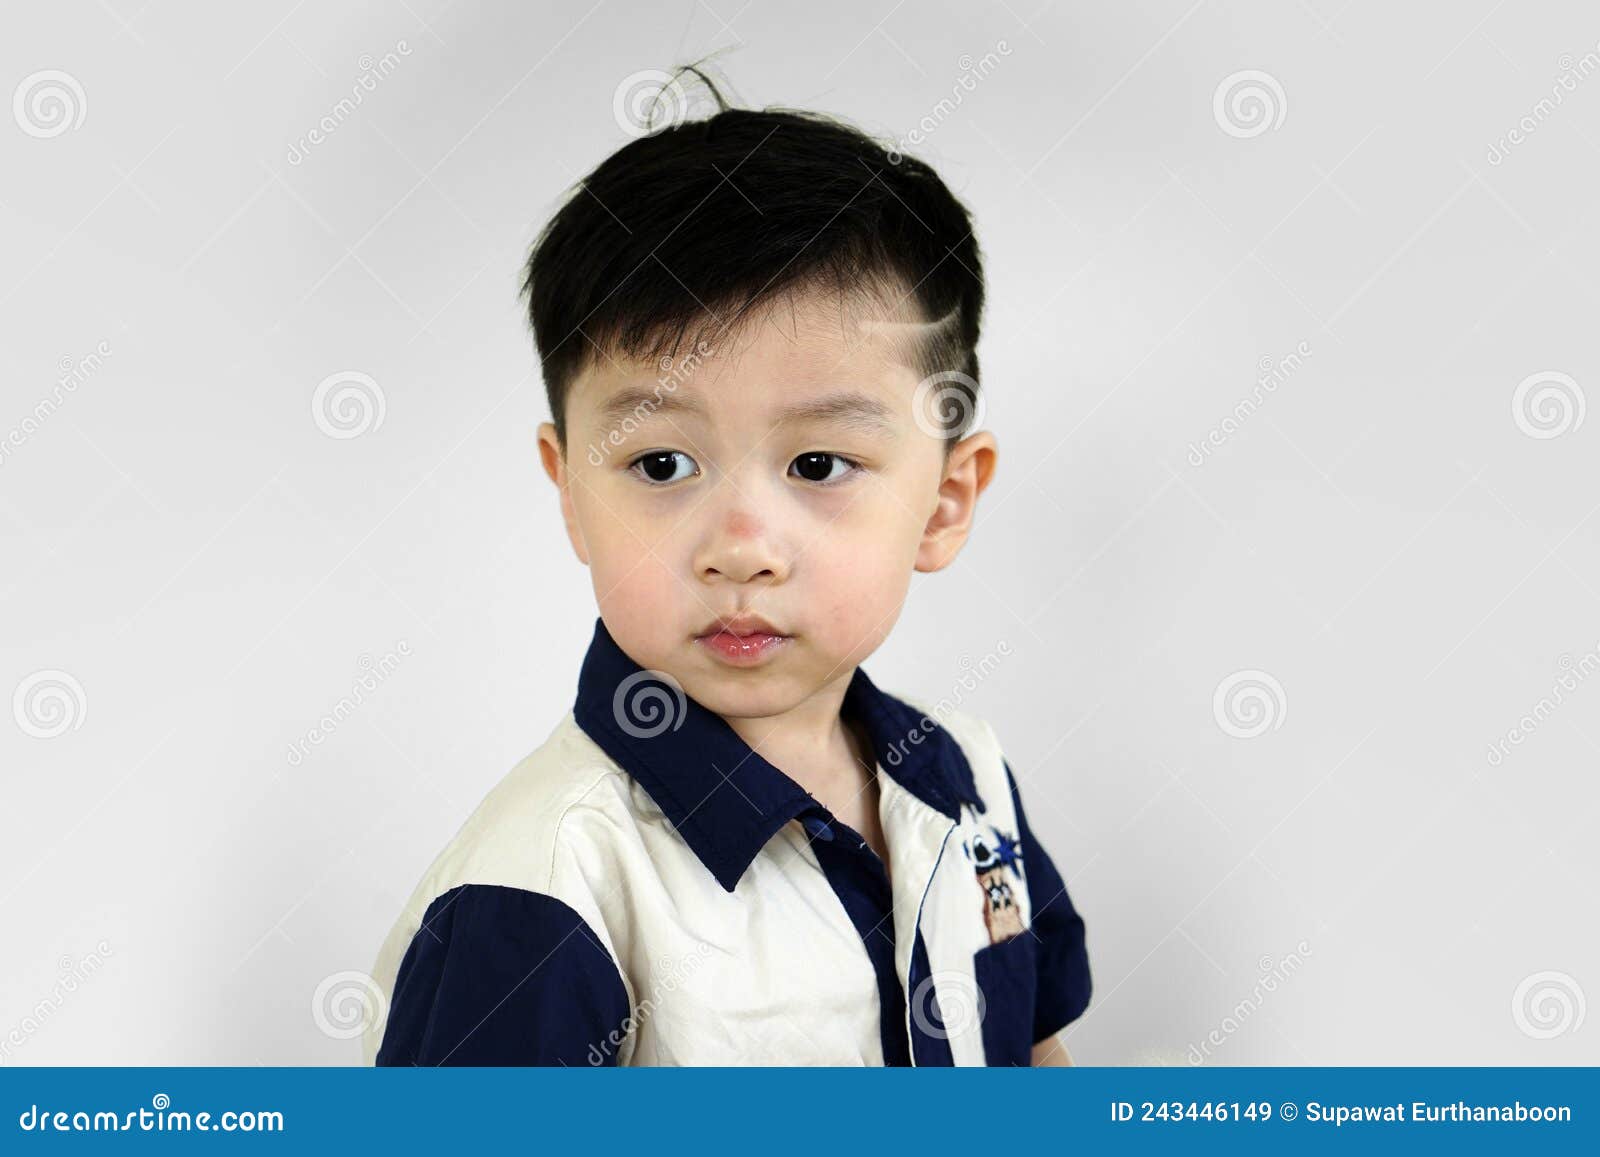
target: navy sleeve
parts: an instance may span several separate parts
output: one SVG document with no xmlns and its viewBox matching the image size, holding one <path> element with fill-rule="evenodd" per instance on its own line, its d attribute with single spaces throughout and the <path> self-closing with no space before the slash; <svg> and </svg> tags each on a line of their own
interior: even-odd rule
<svg viewBox="0 0 1600 1157">
<path fill-rule="evenodd" d="M 623 981 L 608 951 L 573 908 L 546 894 L 497 885 L 465 884 L 439 895 L 431 904 L 399 967 L 383 1039 L 375 1060 L 378 1066 L 421 1065 L 614 1065 L 630 1019 L 630 1009 Z"/>
<path fill-rule="evenodd" d="M 1027 822 L 1014 774 L 1007 762 L 1006 771 L 1015 811 L 1032 915 L 1031 928 L 1037 939 L 1037 989 L 1033 1030 L 1034 1042 L 1045 1040 L 1082 1015 L 1089 1003 L 1092 985 L 1086 949 L 1084 921 L 1074 907 L 1059 871 L 1035 838 Z"/>
</svg>

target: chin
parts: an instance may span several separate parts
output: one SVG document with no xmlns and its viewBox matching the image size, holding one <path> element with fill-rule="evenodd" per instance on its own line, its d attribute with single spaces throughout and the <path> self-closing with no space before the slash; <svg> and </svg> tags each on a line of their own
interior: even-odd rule
<svg viewBox="0 0 1600 1157">
<path fill-rule="evenodd" d="M 687 692 L 698 702 L 718 715 L 739 718 L 763 718 L 781 714 L 791 709 L 804 697 L 804 693 L 789 686 L 787 680 L 773 678 L 770 673 L 758 670 L 721 672 L 694 680 L 693 686 L 685 684 Z"/>
</svg>

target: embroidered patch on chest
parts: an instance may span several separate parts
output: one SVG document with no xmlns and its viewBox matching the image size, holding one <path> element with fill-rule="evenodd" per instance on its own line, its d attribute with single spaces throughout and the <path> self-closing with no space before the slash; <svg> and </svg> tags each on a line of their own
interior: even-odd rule
<svg viewBox="0 0 1600 1157">
<path fill-rule="evenodd" d="M 1023 931 L 1021 910 L 1017 902 L 1016 888 L 1022 886 L 1022 850 L 1017 840 L 991 825 L 981 828 L 963 843 L 963 851 L 974 866 L 977 881 L 983 896 L 983 914 L 991 945 L 1006 940 Z"/>
</svg>

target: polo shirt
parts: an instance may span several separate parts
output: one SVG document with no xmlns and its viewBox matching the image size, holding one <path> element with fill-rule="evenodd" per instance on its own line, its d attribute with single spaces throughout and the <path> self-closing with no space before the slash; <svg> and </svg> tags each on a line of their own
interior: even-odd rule
<svg viewBox="0 0 1600 1157">
<path fill-rule="evenodd" d="M 670 676 L 635 664 L 598 619 L 580 673 L 575 704 L 547 740 L 495 786 L 430 865 L 382 947 L 372 973 L 379 999 L 363 1033 L 364 1058 L 378 1065 L 1028 1065 L 1033 1046 L 1082 1014 L 1092 992 L 1083 925 L 1059 872 L 1028 826 L 1012 771 L 989 724 L 969 714 L 887 694 L 857 667 L 840 712 L 865 726 L 874 750 L 887 862 L 812 795 L 746 744 L 725 720 L 686 695 Z"/>
</svg>

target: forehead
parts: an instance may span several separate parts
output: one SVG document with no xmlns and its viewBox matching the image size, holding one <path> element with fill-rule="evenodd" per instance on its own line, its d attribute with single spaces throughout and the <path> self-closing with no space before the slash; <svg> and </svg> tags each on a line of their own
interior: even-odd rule
<svg viewBox="0 0 1600 1157">
<path fill-rule="evenodd" d="M 928 325 L 876 300 L 844 300 L 822 293 L 787 295 L 762 305 L 732 330 L 712 325 L 694 347 L 652 361 L 597 352 L 574 383 L 567 411 L 607 421 L 644 411 L 701 418 L 804 419 L 891 422 L 903 411 L 908 417 L 918 374 L 912 363 Z"/>
</svg>

